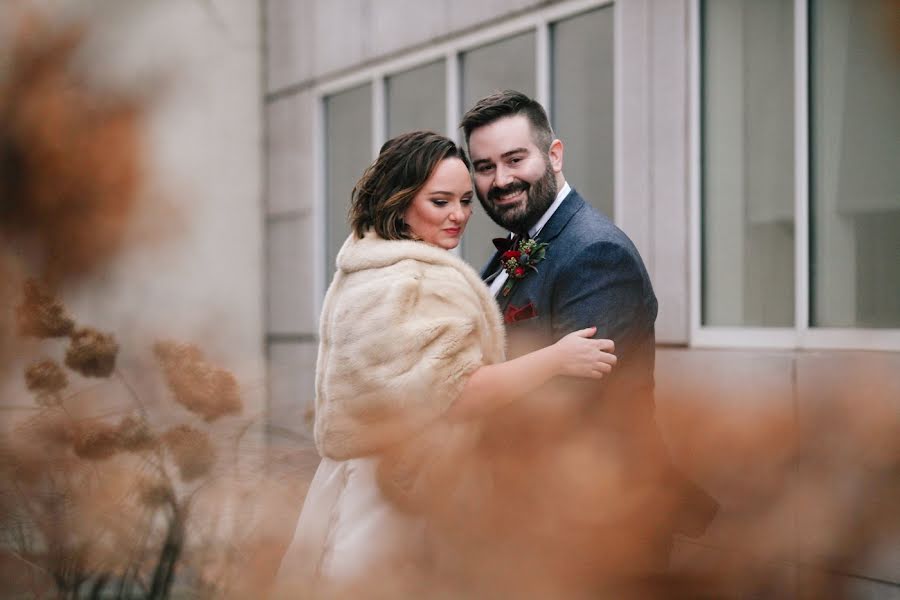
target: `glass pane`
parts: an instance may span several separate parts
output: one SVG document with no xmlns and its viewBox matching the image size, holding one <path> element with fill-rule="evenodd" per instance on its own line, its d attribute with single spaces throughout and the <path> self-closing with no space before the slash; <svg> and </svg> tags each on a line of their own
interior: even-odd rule
<svg viewBox="0 0 900 600">
<path fill-rule="evenodd" d="M 445 62 L 442 60 L 437 62 L 403 72 L 386 78 L 388 117 L 387 131 L 390 138 L 404 132 L 420 129 L 426 129 L 441 133 L 446 131 L 446 97 Z"/>
<path fill-rule="evenodd" d="M 462 112 L 468 110 L 477 100 L 493 92 L 505 89 L 514 89 L 534 98 L 536 89 L 535 73 L 535 33 L 528 32 L 461 54 L 462 83 Z M 484 212 L 480 205 L 476 205 L 463 240 L 462 257 L 479 271 L 495 252 L 491 239 L 506 234 L 505 230 L 495 225 Z"/>
<path fill-rule="evenodd" d="M 552 28 L 552 77 L 553 111 L 552 120 L 556 134 L 565 144 L 564 171 L 569 184 L 595 207 L 613 219 L 614 172 L 614 9 L 611 5 L 555 23 Z"/>
<path fill-rule="evenodd" d="M 350 231 L 347 219 L 352 189 L 372 160 L 371 84 L 367 84 L 350 90 L 329 96 L 325 100 L 326 190 L 326 208 L 327 228 L 326 241 L 327 255 L 326 272 L 329 283 L 334 272 L 337 253 Z"/>
<path fill-rule="evenodd" d="M 810 4 L 811 66 L 811 208 L 812 214 L 811 325 L 825 327 L 900 328 L 900 161 L 900 120 L 897 113 L 900 106 L 900 70 L 886 17 L 888 3 L 854 0 L 816 0 Z"/>
<path fill-rule="evenodd" d="M 766 326 L 793 327 L 794 323 L 794 236 L 793 41 L 793 0 L 708 0 L 703 3 L 702 177 L 703 199 L 703 324 L 717 326 Z"/>
</svg>

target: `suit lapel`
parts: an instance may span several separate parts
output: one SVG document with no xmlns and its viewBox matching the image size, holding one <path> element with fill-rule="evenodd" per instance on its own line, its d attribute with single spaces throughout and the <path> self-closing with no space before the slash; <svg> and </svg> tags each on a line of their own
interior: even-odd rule
<svg viewBox="0 0 900 600">
<path fill-rule="evenodd" d="M 574 216 L 584 205 L 584 200 L 573 188 L 538 234 L 537 239 L 548 243 L 557 236 Z M 548 252 L 548 258 L 552 249 L 552 245 Z"/>
<path fill-rule="evenodd" d="M 510 291 L 510 292 L 507 296 L 503 296 L 502 293 L 503 285 L 499 290 L 496 295 L 497 302 L 501 310 L 501 313 L 505 313 L 505 311 L 512 297 L 515 296 L 519 288 L 518 281 Z"/>
<path fill-rule="evenodd" d="M 574 216 L 584 205 L 584 200 L 573 188 L 536 237 L 542 242 L 549 242 L 559 235 L 564 228 Z M 503 313 L 515 295 L 520 291 L 525 280 L 516 283 L 508 296 L 503 297 L 499 291 L 496 297 L 500 308 Z M 498 250 L 481 271 L 481 277 L 483 281 L 499 268 L 499 259 L 501 254 Z M 552 244 L 548 251 L 548 260 L 552 257 Z"/>
<path fill-rule="evenodd" d="M 575 216 L 584 206 L 584 199 L 573 189 L 565 198 L 538 234 L 537 239 L 551 245 L 547 250 L 547 260 L 552 261 L 554 256 L 552 240 L 556 238 Z M 516 282 L 508 296 L 504 297 L 498 294 L 497 299 L 501 312 L 506 313 L 507 307 L 511 304 L 516 307 L 519 303 L 524 305 L 522 291 L 532 277 L 541 277 L 541 273 L 532 273 L 520 282 Z M 490 275 L 490 269 L 493 265 L 495 271 L 498 265 L 494 265 L 499 256 L 499 251 L 487 266 L 485 276 Z"/>
<path fill-rule="evenodd" d="M 492 257 L 485 265 L 481 271 L 480 275 L 482 280 L 485 280 L 499 268 L 499 264 L 500 252 L 496 250 Z"/>
</svg>

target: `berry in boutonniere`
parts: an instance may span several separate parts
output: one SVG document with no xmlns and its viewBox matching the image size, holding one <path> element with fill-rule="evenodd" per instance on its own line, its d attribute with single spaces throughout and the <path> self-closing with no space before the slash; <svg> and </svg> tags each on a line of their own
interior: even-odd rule
<svg viewBox="0 0 900 600">
<path fill-rule="evenodd" d="M 502 296 L 507 296 L 511 291 L 516 281 L 523 279 L 531 270 L 537 271 L 536 265 L 544 258 L 550 244 L 539 242 L 535 239 L 521 239 L 512 249 L 505 251 L 501 257 L 501 265 L 504 271 L 508 274 L 508 278 L 502 289 Z"/>
</svg>

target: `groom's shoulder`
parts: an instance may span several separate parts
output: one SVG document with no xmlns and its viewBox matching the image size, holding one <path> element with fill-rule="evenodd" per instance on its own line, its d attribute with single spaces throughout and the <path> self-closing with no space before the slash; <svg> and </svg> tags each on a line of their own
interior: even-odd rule
<svg viewBox="0 0 900 600">
<path fill-rule="evenodd" d="M 610 219 L 592 206 L 585 200 L 579 196 L 577 197 L 583 201 L 583 205 L 569 222 L 567 227 L 562 231 L 560 236 L 565 245 L 573 251 L 580 251 L 590 247 L 595 248 L 618 248 L 640 260 L 640 255 L 631 239 Z"/>
</svg>

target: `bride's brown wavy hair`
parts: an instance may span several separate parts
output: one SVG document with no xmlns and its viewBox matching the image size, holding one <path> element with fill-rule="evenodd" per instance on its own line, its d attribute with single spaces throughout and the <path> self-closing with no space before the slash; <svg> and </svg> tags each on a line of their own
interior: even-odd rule
<svg viewBox="0 0 900 600">
<path fill-rule="evenodd" d="M 420 130 L 402 134 L 389 140 L 382 146 L 375 162 L 368 167 L 353 189 L 349 214 L 350 225 L 356 236 L 362 238 L 367 229 L 373 229 L 381 238 L 392 240 L 416 238 L 403 221 L 403 215 L 417 194 L 423 187 L 441 161 L 450 158 L 459 158 L 469 170 L 470 163 L 463 150 L 451 139 L 431 131 Z"/>
</svg>

